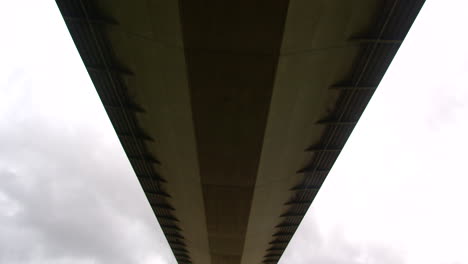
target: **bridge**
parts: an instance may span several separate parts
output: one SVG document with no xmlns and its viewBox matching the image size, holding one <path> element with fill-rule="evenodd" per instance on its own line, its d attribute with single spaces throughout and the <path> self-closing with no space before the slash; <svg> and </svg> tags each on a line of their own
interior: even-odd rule
<svg viewBox="0 0 468 264">
<path fill-rule="evenodd" d="M 373 94 L 423 4 L 424 0 L 328 0 L 224 0 L 133 0 L 56 0 L 60 11 L 130 162 L 178 263 L 210 264 L 253 264 L 278 262 Z"/>
</svg>

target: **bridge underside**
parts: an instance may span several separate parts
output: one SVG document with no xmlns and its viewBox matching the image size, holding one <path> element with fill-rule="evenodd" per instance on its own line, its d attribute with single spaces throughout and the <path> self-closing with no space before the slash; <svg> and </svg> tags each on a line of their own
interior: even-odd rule
<svg viewBox="0 0 468 264">
<path fill-rule="evenodd" d="M 100 0 L 94 1 L 56 0 L 77 47 L 145 193 L 179 263 L 246 264 L 277 263 L 335 161 L 410 27 L 424 1 L 346 0 L 293 0 L 255 1 L 138 0 L 132 1 Z"/>
</svg>

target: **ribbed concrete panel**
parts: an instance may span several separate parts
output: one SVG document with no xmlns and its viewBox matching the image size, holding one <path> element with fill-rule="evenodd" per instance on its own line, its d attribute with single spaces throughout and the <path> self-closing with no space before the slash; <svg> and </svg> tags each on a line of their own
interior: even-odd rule
<svg viewBox="0 0 468 264">
<path fill-rule="evenodd" d="M 377 77 L 375 69 L 386 69 L 405 34 L 389 35 L 389 25 L 398 21 L 408 21 L 415 17 L 414 11 L 418 11 L 422 2 L 374 1 L 367 0 L 355 1 L 304 1 L 290 2 L 272 98 L 250 216 L 242 263 L 277 263 L 280 258 L 337 157 L 345 142 L 382 76 Z M 411 23 L 406 22 L 397 30 L 406 33 Z M 381 42 L 375 40 L 380 38 L 391 41 Z"/>
<path fill-rule="evenodd" d="M 292 188 L 298 185 L 303 176 L 295 172 L 306 166 L 313 154 L 303 151 L 306 147 L 319 141 L 325 127 L 315 123 L 321 119 L 325 118 L 334 107 L 339 95 L 329 89 L 333 83 L 345 77 L 352 68 L 355 59 L 360 51 L 360 47 L 349 42 L 350 35 L 363 30 L 374 22 L 374 17 L 362 18 L 363 8 L 370 8 L 375 1 L 291 1 L 285 29 L 281 55 L 279 62 L 269 114 L 250 218 L 242 263 L 261 263 L 266 255 L 282 254 L 282 252 L 266 252 L 274 245 L 268 244 L 281 229 L 275 227 L 280 223 L 280 215 L 286 212 L 287 208 L 285 204 L 293 193 Z M 357 20 L 358 14 L 360 19 L 366 20 L 363 27 Z"/>
<path fill-rule="evenodd" d="M 109 7 L 105 10 L 114 10 L 115 17 L 124 25 L 129 24 L 128 32 L 110 32 L 109 38 L 120 61 L 125 65 L 129 65 L 137 74 L 128 84 L 130 92 L 135 96 L 135 100 L 147 110 L 147 114 L 140 116 L 139 121 L 145 131 L 149 134 L 154 136 L 155 140 L 151 147 L 152 152 L 158 157 L 162 165 L 158 167 L 159 172 L 167 178 L 167 185 L 168 192 L 172 196 L 171 203 L 175 210 L 174 214 L 179 220 L 178 226 L 182 229 L 184 240 L 179 242 L 186 246 L 187 252 L 180 252 L 178 243 L 171 244 L 180 263 L 188 256 L 194 263 L 210 263 L 204 208 L 196 147 L 195 134 L 192 118 L 189 87 L 186 75 L 186 68 L 178 6 L 177 1 L 141 1 L 140 6 L 136 1 L 130 5 L 125 1 L 121 1 L 122 7 L 114 1 L 109 1 Z M 132 12 L 138 5 L 141 9 Z"/>
<path fill-rule="evenodd" d="M 82 57 L 86 61 L 90 50 L 95 50 L 97 55 L 102 48 L 109 56 L 107 68 L 120 68 L 131 74 L 113 76 L 113 82 L 118 82 L 122 93 L 128 102 L 132 102 L 140 111 L 130 118 L 113 115 L 111 111 L 121 111 L 122 106 L 116 101 L 112 103 L 113 108 L 108 112 L 117 131 L 122 124 L 130 122 L 149 139 L 144 141 L 145 154 L 158 162 L 147 165 L 132 145 L 126 144 L 127 139 L 132 140 L 135 131 L 126 130 L 126 137 L 121 140 L 134 166 L 143 188 L 174 253 L 179 262 L 210 263 L 211 259 L 209 252 L 205 213 L 196 145 L 189 86 L 186 71 L 186 65 L 178 5 L 178 1 L 57 1 L 70 29 L 77 27 L 84 33 L 72 34 Z M 164 195 L 155 193 L 152 178 L 141 166 L 148 166 L 164 181 L 158 183 L 164 190 Z M 93 82 L 106 105 L 105 93 L 113 89 L 94 77 Z M 91 76 L 102 73 L 106 77 L 106 65 L 93 66 Z M 85 39 L 93 45 L 95 37 L 103 42 L 102 47 L 86 46 L 79 44 Z"/>
</svg>

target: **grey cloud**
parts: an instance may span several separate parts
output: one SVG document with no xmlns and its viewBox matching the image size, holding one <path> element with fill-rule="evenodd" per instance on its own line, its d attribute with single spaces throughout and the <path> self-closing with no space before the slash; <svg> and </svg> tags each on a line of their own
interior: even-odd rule
<svg viewBox="0 0 468 264">
<path fill-rule="evenodd" d="M 153 256 L 162 256 L 163 263 L 175 263 L 165 240 L 157 226 L 157 222 L 153 215 L 110 126 L 93 127 L 89 124 L 70 121 L 60 122 L 37 112 L 25 102 L 33 100 L 19 91 L 21 100 L 14 102 L 10 110 L 18 110 L 14 116 L 3 115 L 0 125 L 0 175 L 2 182 L 0 189 L 3 199 L 0 215 L 0 263 L 143 263 L 144 259 Z M 114 139 L 104 139 L 105 135 Z"/>
<path fill-rule="evenodd" d="M 346 240 L 346 231 L 337 229 L 325 235 L 321 233 L 318 223 L 312 214 L 308 214 L 299 228 L 279 263 L 310 264 L 312 263 L 323 264 L 405 264 L 403 255 L 395 250 L 386 246 L 375 243 L 370 245 L 368 244 L 364 247 L 360 247 L 358 243 Z"/>
</svg>

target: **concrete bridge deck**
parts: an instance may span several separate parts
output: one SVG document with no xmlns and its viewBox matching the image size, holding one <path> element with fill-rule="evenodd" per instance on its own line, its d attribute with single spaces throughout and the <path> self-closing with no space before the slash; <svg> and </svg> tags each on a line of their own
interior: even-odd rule
<svg viewBox="0 0 468 264">
<path fill-rule="evenodd" d="M 211 0 L 137 0 L 133 1 L 111 0 L 56 0 L 80 54 L 153 210 L 179 263 L 234 264 L 277 263 L 284 251 L 375 90 L 423 4 L 424 0 L 329 0 L 272 0 L 268 1 L 236 0 L 217 1 Z"/>
</svg>

